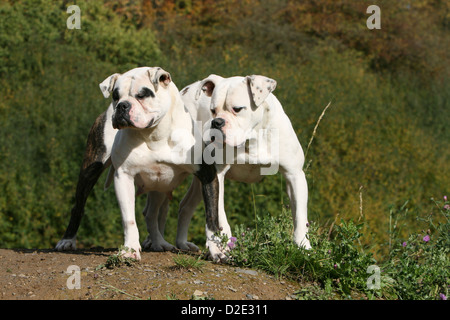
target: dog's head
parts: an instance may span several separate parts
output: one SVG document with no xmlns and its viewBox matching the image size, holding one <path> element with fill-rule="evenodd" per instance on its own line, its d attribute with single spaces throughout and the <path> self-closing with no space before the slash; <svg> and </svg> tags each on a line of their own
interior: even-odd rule
<svg viewBox="0 0 450 320">
<path fill-rule="evenodd" d="M 213 118 L 210 125 L 211 129 L 221 130 L 223 136 L 224 142 L 231 146 L 238 146 L 243 144 L 248 138 L 254 128 L 262 122 L 264 111 L 263 105 L 268 96 L 276 88 L 276 81 L 261 75 L 253 75 L 244 77 L 233 77 L 224 79 L 220 81 L 210 81 L 205 78 L 202 88 L 205 95 L 211 97 L 210 111 Z"/>
<path fill-rule="evenodd" d="M 169 109 L 172 102 L 170 93 L 168 89 L 171 82 L 171 77 L 169 73 L 158 67 L 142 67 L 133 69 L 123 74 L 114 74 L 105 79 L 99 86 L 105 98 L 112 96 L 112 102 L 114 111 L 112 119 L 113 127 L 118 129 L 129 128 L 150 128 L 156 126 Z"/>
</svg>

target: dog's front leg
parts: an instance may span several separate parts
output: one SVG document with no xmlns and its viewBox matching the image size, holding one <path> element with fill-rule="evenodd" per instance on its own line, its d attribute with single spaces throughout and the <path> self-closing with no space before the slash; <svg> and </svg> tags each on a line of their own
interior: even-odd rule
<svg viewBox="0 0 450 320">
<path fill-rule="evenodd" d="M 306 178 L 304 173 L 300 168 L 294 172 L 288 172 L 285 176 L 287 183 L 287 191 L 290 201 L 294 227 L 294 240 L 297 245 L 308 249 L 312 248 L 307 237 L 308 226 L 307 213 L 308 190 Z"/>
<path fill-rule="evenodd" d="M 202 193 L 205 207 L 206 227 L 206 246 L 209 251 L 210 258 L 215 261 L 225 261 L 227 258 L 222 248 L 221 250 L 221 240 L 218 236 L 220 231 L 219 224 L 219 180 L 216 171 L 215 165 L 208 165 L 204 163 L 201 166 L 199 171 L 194 174 L 201 180 L 202 188 Z"/>
<path fill-rule="evenodd" d="M 131 257 L 140 260 L 140 255 L 141 247 L 139 241 L 139 234 L 135 218 L 135 193 L 134 178 L 121 170 L 116 170 L 114 178 L 114 184 L 116 195 L 122 216 L 122 221 L 124 229 L 124 247 L 128 248 L 128 251 L 120 252 L 126 257 Z"/>
<path fill-rule="evenodd" d="M 220 183 L 217 175 L 212 182 L 208 183 L 203 183 L 202 186 L 203 199 L 204 199 L 206 213 L 206 246 L 209 251 L 209 255 L 212 260 L 216 262 L 225 261 L 227 260 L 227 256 L 225 254 L 225 249 L 222 245 L 221 232 L 219 221 L 219 193 Z"/>
<path fill-rule="evenodd" d="M 229 167 L 217 174 L 219 187 L 218 213 L 218 217 L 219 227 L 221 234 L 226 235 L 229 239 L 232 237 L 231 228 L 229 224 L 226 216 L 224 200 L 225 179 L 225 175 L 229 168 Z"/>
</svg>

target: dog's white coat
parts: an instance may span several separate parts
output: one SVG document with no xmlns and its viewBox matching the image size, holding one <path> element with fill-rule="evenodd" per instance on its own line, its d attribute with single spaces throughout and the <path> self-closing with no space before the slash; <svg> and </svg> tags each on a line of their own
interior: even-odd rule
<svg viewBox="0 0 450 320">
<path fill-rule="evenodd" d="M 308 191 L 307 182 L 303 171 L 304 153 L 290 121 L 277 98 L 271 92 L 275 89 L 276 81 L 263 76 L 254 76 L 225 78 L 215 75 L 211 75 L 205 79 L 188 86 L 182 90 L 182 98 L 187 108 L 195 119 L 205 124 L 206 130 L 211 127 L 211 122 L 215 117 L 224 119 L 225 123 L 221 130 L 225 135 L 225 144 L 234 147 L 239 146 L 248 141 L 252 144 L 258 146 L 256 154 L 246 149 L 244 153 L 234 152 L 235 157 L 231 163 L 227 162 L 222 165 L 217 165 L 219 182 L 219 226 L 224 234 L 231 238 L 231 229 L 227 220 L 224 205 L 224 178 L 250 183 L 260 181 L 263 177 L 262 173 L 269 164 L 278 168 L 286 179 L 287 191 L 290 201 L 294 226 L 294 240 L 297 245 L 310 249 L 310 244 L 307 235 L 308 228 L 307 211 Z M 198 181 L 194 180 L 187 194 L 181 203 L 179 217 L 184 217 L 178 221 L 177 247 L 186 242 L 188 221 L 201 198 L 199 185 Z M 212 231 L 207 229 L 207 246 L 213 259 L 226 259 L 224 249 L 220 246 Z M 259 133 L 275 132 L 277 141 L 271 141 L 271 135 Z M 233 107 L 241 108 L 239 112 L 234 112 Z M 266 153 L 263 157 L 260 152 Z"/>
<path fill-rule="evenodd" d="M 170 250 L 174 247 L 164 240 L 162 233 L 164 229 L 165 216 L 171 192 L 190 174 L 198 170 L 198 166 L 188 159 L 174 156 L 174 147 L 179 152 L 186 154 L 195 146 L 194 128 L 191 116 L 185 108 L 177 87 L 170 79 L 170 75 L 160 68 L 137 68 L 120 75 L 112 75 L 99 85 L 106 98 L 113 90 L 119 90 L 118 100 L 113 101 L 114 112 L 111 118 L 119 118 L 118 104 L 126 100 L 130 105 L 128 112 L 130 122 L 128 127 L 122 127 L 115 136 L 111 151 L 111 158 L 113 169 L 110 174 L 114 173 L 114 186 L 116 195 L 121 212 L 124 230 L 124 246 L 131 249 L 132 253 L 124 253 L 140 260 L 141 246 L 139 242 L 139 234 L 135 217 L 135 184 L 138 189 L 138 194 L 149 193 L 146 211 L 152 213 L 145 215 L 152 249 L 157 251 Z M 155 96 L 139 99 L 138 95 L 144 87 L 152 90 Z M 173 136 L 173 128 L 183 131 L 185 135 L 182 140 Z M 159 220 L 160 210 L 164 216 Z M 187 242 L 182 245 L 189 246 Z"/>
</svg>

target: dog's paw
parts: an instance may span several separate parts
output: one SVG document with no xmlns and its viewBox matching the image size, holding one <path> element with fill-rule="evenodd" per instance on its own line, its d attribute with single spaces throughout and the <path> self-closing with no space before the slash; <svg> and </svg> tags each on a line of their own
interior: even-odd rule
<svg viewBox="0 0 450 320">
<path fill-rule="evenodd" d="M 122 257 L 127 258 L 129 258 L 140 261 L 141 260 L 141 256 L 139 251 L 131 252 L 125 251 L 121 251 L 121 253 Z"/>
<path fill-rule="evenodd" d="M 185 241 L 187 242 L 177 243 L 177 248 L 183 251 L 199 252 L 198 251 L 200 250 L 199 247 L 192 243 Z"/>
<path fill-rule="evenodd" d="M 153 242 L 149 234 L 146 239 L 142 242 L 142 248 L 147 251 L 159 252 L 168 251 L 175 251 L 176 247 L 173 245 L 164 240 L 161 240 Z"/>
<path fill-rule="evenodd" d="M 208 248 L 208 252 L 207 257 L 211 260 L 217 263 L 224 263 L 228 261 L 228 257 L 225 252 L 227 251 L 226 249 L 222 249 L 218 246 L 217 241 L 208 240 L 206 243 L 206 247 Z"/>
<path fill-rule="evenodd" d="M 306 237 L 303 237 L 301 241 L 295 241 L 298 247 L 303 248 L 307 250 L 311 249 L 312 248 L 309 241 Z"/>
<path fill-rule="evenodd" d="M 142 249 L 145 250 L 150 250 L 152 243 L 150 236 L 149 234 L 146 239 L 142 242 Z"/>
<path fill-rule="evenodd" d="M 164 240 L 162 241 L 151 243 L 151 245 L 149 248 L 150 251 L 158 252 L 169 251 L 175 251 L 176 249 L 177 248 L 173 245 Z"/>
<path fill-rule="evenodd" d="M 120 255 L 125 258 L 129 258 L 134 259 L 140 261 L 141 259 L 141 254 L 140 256 L 141 249 L 140 245 L 124 245 L 120 250 Z"/>
<path fill-rule="evenodd" d="M 63 239 L 59 241 L 55 247 L 55 250 L 59 251 L 63 251 L 76 250 L 76 239 L 74 238 L 72 239 Z"/>
</svg>

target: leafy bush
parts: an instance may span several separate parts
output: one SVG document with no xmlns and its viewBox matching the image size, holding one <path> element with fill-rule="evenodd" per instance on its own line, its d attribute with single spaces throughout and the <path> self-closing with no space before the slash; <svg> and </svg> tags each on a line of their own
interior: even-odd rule
<svg viewBox="0 0 450 320">
<path fill-rule="evenodd" d="M 360 242 L 362 235 L 361 231 L 367 222 L 356 224 L 351 220 L 347 221 L 341 220 L 339 224 L 332 224 L 330 228 L 313 223 L 310 227 L 308 235 L 312 246 L 312 250 L 299 249 L 292 241 L 292 226 L 290 212 L 286 210 L 278 217 L 267 216 L 263 218 L 257 217 L 256 227 L 251 229 L 243 225 L 237 226 L 232 239 L 224 239 L 228 250 L 230 262 L 236 265 L 257 268 L 281 277 L 319 282 L 322 292 L 314 297 L 300 290 L 298 298 L 329 298 L 344 297 L 353 298 L 408 299 L 440 299 L 448 297 L 450 273 L 448 266 L 450 265 L 450 206 L 448 202 L 444 204 L 435 202 L 441 215 L 437 224 L 432 214 L 423 220 L 431 228 L 420 234 L 411 234 L 405 242 L 393 235 L 394 246 L 384 261 L 376 261 L 373 250 L 383 244 L 377 243 L 370 248 L 362 246 Z M 378 286 L 369 286 L 371 273 L 376 267 L 379 271 Z"/>
<path fill-rule="evenodd" d="M 406 239 L 394 236 L 394 242 L 391 249 L 388 260 L 383 267 L 388 275 L 395 280 L 395 287 L 397 296 L 401 299 L 438 299 L 443 296 L 447 297 L 449 293 L 450 273 L 450 203 L 447 201 L 434 201 L 436 211 L 432 211 L 424 217 L 419 216 L 417 220 L 423 224 L 423 229 L 419 232 L 412 233 Z"/>
<path fill-rule="evenodd" d="M 334 236 L 331 240 L 327 233 L 320 229 L 317 224 L 311 224 L 309 231 L 309 238 L 313 249 L 307 250 L 299 248 L 292 241 L 292 224 L 289 210 L 283 210 L 283 214 L 278 217 L 257 218 L 256 228 L 252 229 L 245 228 L 241 225 L 235 229 L 236 239 L 229 253 L 232 262 L 239 265 L 255 267 L 279 276 L 287 276 L 292 278 L 318 281 L 329 292 L 336 289 L 340 294 L 351 295 L 352 290 L 364 291 L 367 286 L 367 268 L 375 263 L 374 257 L 358 244 L 361 234 L 362 224 L 356 224 L 352 221 L 346 222 L 342 220 L 340 225 L 334 225 L 331 230 Z"/>
</svg>

